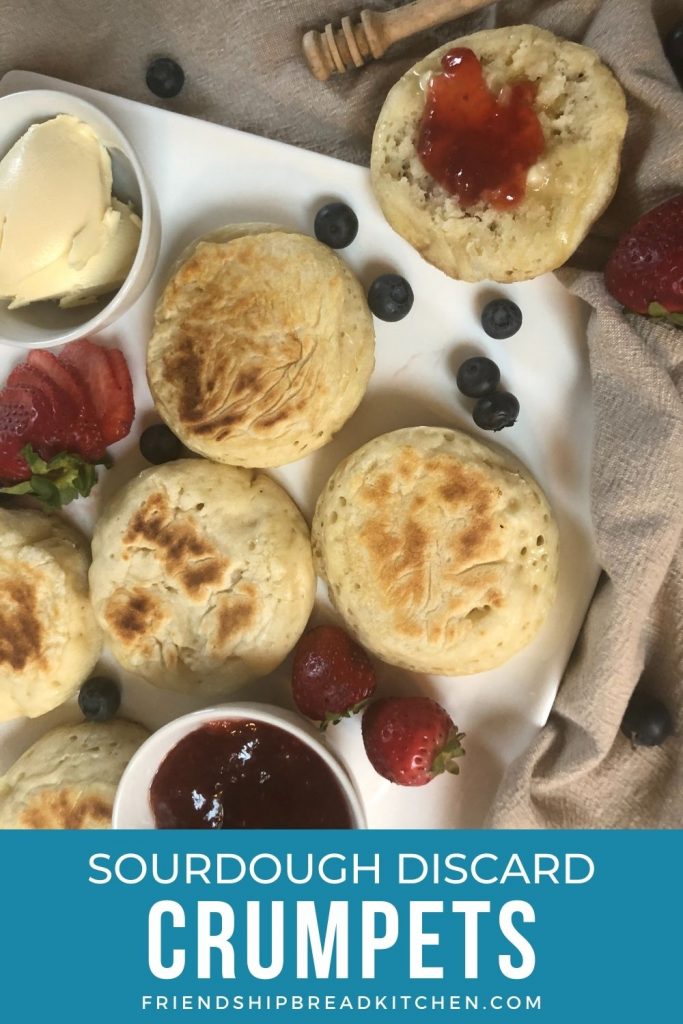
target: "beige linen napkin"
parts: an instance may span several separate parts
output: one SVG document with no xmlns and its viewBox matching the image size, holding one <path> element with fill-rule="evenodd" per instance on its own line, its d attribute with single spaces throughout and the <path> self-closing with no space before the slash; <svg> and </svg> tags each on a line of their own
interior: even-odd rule
<svg viewBox="0 0 683 1024">
<path fill-rule="evenodd" d="M 680 545 L 683 510 L 683 419 L 680 399 L 682 332 L 622 313 L 606 293 L 599 273 L 564 271 L 565 283 L 593 307 L 588 332 L 596 421 L 592 468 L 592 504 L 599 556 L 604 572 L 548 724 L 531 748 L 507 773 L 489 821 L 498 827 L 683 827 L 683 592 Z M 630 121 L 618 194 L 593 234 L 592 243 L 601 253 L 640 213 L 683 188 L 683 95 L 663 54 L 658 36 L 683 17 L 682 0 L 514 0 L 401 44 L 383 61 L 322 85 L 311 78 L 300 57 L 301 32 L 361 8 L 348 0 L 177 0 L 163 1 L 34 0 L 30 5 L 0 0 L 0 73 L 18 66 L 227 124 L 366 164 L 374 121 L 386 91 L 410 63 L 442 41 L 486 25 L 533 22 L 595 48 L 618 75 L 628 95 Z M 641 672 L 645 688 L 664 699 L 676 719 L 678 734 L 659 749 L 632 751 L 618 725 Z M 187 74 L 186 86 L 178 99 L 165 103 L 152 97 L 143 83 L 147 61 L 158 54 L 176 56 Z M 367 0 L 375 9 L 396 6 L 381 0 Z"/>
</svg>

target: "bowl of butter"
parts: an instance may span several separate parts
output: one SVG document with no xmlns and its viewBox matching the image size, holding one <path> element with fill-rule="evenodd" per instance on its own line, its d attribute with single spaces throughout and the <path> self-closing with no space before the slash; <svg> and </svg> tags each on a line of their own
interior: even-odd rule
<svg viewBox="0 0 683 1024">
<path fill-rule="evenodd" d="M 160 238 L 160 221 L 154 197 L 138 157 L 122 132 L 101 110 L 75 96 L 53 90 L 31 90 L 0 97 L 0 340 L 22 347 L 52 347 L 105 328 L 132 306 L 147 285 L 157 261 Z"/>
</svg>

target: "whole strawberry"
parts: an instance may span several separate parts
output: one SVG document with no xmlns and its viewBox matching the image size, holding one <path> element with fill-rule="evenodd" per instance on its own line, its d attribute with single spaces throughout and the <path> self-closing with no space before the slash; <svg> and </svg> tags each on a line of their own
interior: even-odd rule
<svg viewBox="0 0 683 1024">
<path fill-rule="evenodd" d="M 640 218 L 632 228 L 621 237 L 605 268 L 605 283 L 609 292 L 628 309 L 634 312 L 667 319 L 678 326 L 683 326 L 683 192 L 650 211 Z"/>
<path fill-rule="evenodd" d="M 424 697 L 396 697 L 373 702 L 365 711 L 362 723 L 362 733 L 367 756 L 377 772 L 390 781 L 403 786 L 419 786 L 428 783 L 437 775 L 445 771 L 455 774 L 460 773 L 457 759 L 465 754 L 461 744 L 465 733 L 460 733 L 447 712 L 434 700 Z"/>
<path fill-rule="evenodd" d="M 292 674 L 292 691 L 294 702 L 301 713 L 320 723 L 323 730 L 331 723 L 336 724 L 342 717 L 349 717 L 363 708 L 375 689 L 376 678 L 374 669 L 365 651 L 341 628 L 325 624 L 307 632 L 300 640 L 295 650 Z"/>
</svg>

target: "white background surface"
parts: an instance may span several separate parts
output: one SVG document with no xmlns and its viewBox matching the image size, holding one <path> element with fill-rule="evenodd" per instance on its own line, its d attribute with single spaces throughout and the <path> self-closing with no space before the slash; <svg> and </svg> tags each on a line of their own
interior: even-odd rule
<svg viewBox="0 0 683 1024">
<path fill-rule="evenodd" d="M 162 241 L 159 265 L 148 289 L 128 314 L 96 338 L 124 349 L 134 381 L 137 414 L 130 436 L 111 449 L 116 462 L 90 497 L 67 508 L 66 514 L 90 533 L 98 512 L 120 485 L 146 466 L 137 449 L 139 434 L 156 419 L 144 376 L 145 352 L 155 300 L 179 251 L 198 236 L 229 223 L 254 220 L 274 222 L 310 234 L 316 209 L 329 199 L 343 199 L 355 209 L 361 226 L 356 241 L 341 253 L 367 287 L 378 273 L 396 271 L 411 281 L 416 301 L 408 317 L 395 325 L 376 321 L 376 368 L 362 406 L 330 445 L 297 463 L 272 471 L 310 519 L 317 496 L 338 461 L 372 437 L 398 427 L 427 424 L 462 428 L 491 443 L 494 436 L 478 430 L 470 418 L 471 403 L 455 389 L 455 372 L 465 357 L 485 353 L 500 365 L 503 384 L 520 398 L 521 412 L 517 424 L 494 437 L 529 466 L 548 496 L 559 524 L 561 557 L 558 600 L 546 625 L 532 645 L 495 671 L 454 679 L 423 677 L 380 664 L 380 693 L 425 693 L 443 702 L 467 737 L 461 776 L 442 776 L 423 788 L 410 790 L 391 785 L 375 774 L 365 758 L 357 718 L 330 729 L 329 742 L 347 767 L 363 800 L 370 827 L 480 827 L 506 765 L 523 750 L 547 716 L 598 577 L 598 569 L 592 549 L 588 491 L 591 429 L 590 383 L 585 344 L 586 311 L 551 275 L 513 286 L 473 285 L 452 281 L 423 261 L 385 222 L 370 191 L 368 171 L 333 159 L 29 73 L 11 72 L 0 82 L 0 94 L 31 88 L 60 88 L 89 100 L 107 113 L 127 135 L 149 175 L 162 213 Z M 124 681 L 123 713 L 154 728 L 202 704 L 155 688 L 120 672 L 105 656 L 103 663 Z M 35 739 L 55 723 L 79 717 L 74 700 L 41 719 L 0 724 L 0 772 Z M 519 334 L 506 341 L 491 341 L 480 328 L 479 311 L 489 298 L 505 294 L 519 303 L 525 320 Z M 233 697 L 290 706 L 288 662 L 269 678 L 242 688 Z M 1 346 L 0 377 L 3 381 L 19 356 L 16 349 Z M 313 621 L 333 618 L 321 585 Z"/>
</svg>

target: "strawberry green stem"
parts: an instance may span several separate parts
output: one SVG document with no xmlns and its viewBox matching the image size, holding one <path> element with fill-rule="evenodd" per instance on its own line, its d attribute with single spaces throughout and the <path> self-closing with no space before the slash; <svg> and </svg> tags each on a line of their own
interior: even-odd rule
<svg viewBox="0 0 683 1024">
<path fill-rule="evenodd" d="M 434 759 L 431 768 L 432 775 L 437 775 L 446 772 L 453 774 L 459 774 L 460 768 L 457 759 L 465 755 L 465 751 L 460 742 L 465 738 L 465 734 L 458 732 L 457 727 L 454 727 L 449 734 L 446 742 L 441 750 Z"/>
</svg>

